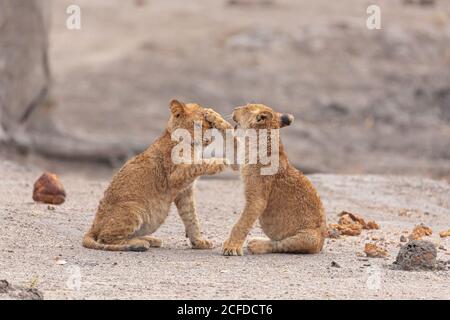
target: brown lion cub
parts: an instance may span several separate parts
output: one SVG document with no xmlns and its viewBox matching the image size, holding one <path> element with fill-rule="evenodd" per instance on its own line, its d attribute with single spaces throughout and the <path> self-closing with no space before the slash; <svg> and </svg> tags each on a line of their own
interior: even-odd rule
<svg viewBox="0 0 450 320">
<path fill-rule="evenodd" d="M 113 178 L 102 199 L 99 204 L 96 216 L 90 231 L 84 236 L 83 247 L 94 249 L 116 251 L 144 251 L 152 247 L 160 247 L 162 243 L 160 239 L 151 236 L 166 219 L 172 202 L 176 205 L 179 214 L 185 226 L 186 234 L 195 249 L 212 249 L 212 242 L 202 238 L 194 203 L 194 182 L 200 175 L 212 175 L 224 170 L 226 166 L 221 159 L 207 159 L 198 164 L 174 164 L 171 158 L 172 149 L 178 142 L 172 141 L 171 134 L 176 129 L 186 129 L 193 136 L 194 126 L 201 122 L 202 132 L 213 127 L 215 121 L 222 121 L 221 116 L 211 109 L 203 108 L 197 104 L 185 104 L 173 99 L 170 105 L 171 117 L 164 132 L 148 149 L 127 162 Z"/>
<path fill-rule="evenodd" d="M 242 214 L 232 230 L 228 240 L 223 244 L 223 255 L 243 255 L 242 248 L 244 241 L 250 230 L 258 218 L 264 232 L 271 239 L 254 239 L 248 242 L 248 251 L 253 254 L 272 253 L 317 253 L 322 249 L 326 232 L 326 216 L 319 196 L 310 181 L 299 171 L 290 164 L 285 153 L 283 146 L 279 140 L 279 167 L 274 175 L 261 175 L 262 165 L 258 163 L 242 165 L 241 174 L 245 187 L 246 204 Z M 259 129 L 278 129 L 290 125 L 293 120 L 293 115 L 281 114 L 262 104 L 249 104 L 245 107 L 237 107 L 233 113 L 233 119 L 241 129 L 256 129 L 259 135 Z"/>
</svg>

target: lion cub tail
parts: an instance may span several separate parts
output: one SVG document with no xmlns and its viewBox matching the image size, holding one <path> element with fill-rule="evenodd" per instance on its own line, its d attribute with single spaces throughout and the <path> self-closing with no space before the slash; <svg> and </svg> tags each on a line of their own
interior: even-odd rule
<svg viewBox="0 0 450 320">
<path fill-rule="evenodd" d="M 99 250 L 114 251 L 126 251 L 130 250 L 130 246 L 126 244 L 104 244 L 100 243 L 94 238 L 94 234 L 92 232 L 88 232 L 83 238 L 82 243 L 83 247 L 91 249 Z"/>
</svg>

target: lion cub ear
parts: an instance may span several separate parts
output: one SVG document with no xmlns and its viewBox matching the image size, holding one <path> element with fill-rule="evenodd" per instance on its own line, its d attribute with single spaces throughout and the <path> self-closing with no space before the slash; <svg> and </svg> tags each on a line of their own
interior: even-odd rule
<svg viewBox="0 0 450 320">
<path fill-rule="evenodd" d="M 262 121 L 268 120 L 270 121 L 273 117 L 272 113 L 265 111 L 258 113 L 256 117 L 257 122 L 264 122 Z"/>
<path fill-rule="evenodd" d="M 280 117 L 280 127 L 283 127 L 288 126 L 292 124 L 294 120 L 294 116 L 290 114 L 282 114 Z"/>
<path fill-rule="evenodd" d="M 185 108 L 184 104 L 175 99 L 170 102 L 170 109 L 173 116 L 177 118 L 184 116 L 185 112 Z"/>
</svg>

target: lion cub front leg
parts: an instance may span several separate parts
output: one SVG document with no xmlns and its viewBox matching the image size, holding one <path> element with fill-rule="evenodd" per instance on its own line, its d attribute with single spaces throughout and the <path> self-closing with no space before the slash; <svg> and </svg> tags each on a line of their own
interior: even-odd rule
<svg viewBox="0 0 450 320">
<path fill-rule="evenodd" d="M 223 246 L 223 255 L 243 255 L 243 251 L 242 248 L 244 241 L 257 219 L 262 215 L 266 208 L 271 190 L 271 179 L 263 178 L 251 175 L 244 177 L 245 187 L 245 193 L 246 201 L 244 210 L 236 224 L 234 226 L 227 241 L 226 240 Z"/>
<path fill-rule="evenodd" d="M 182 192 L 176 197 L 175 202 L 179 214 L 185 226 L 186 236 L 189 238 L 193 248 L 196 249 L 210 249 L 213 247 L 213 243 L 209 240 L 203 239 L 201 235 L 200 224 L 196 213 L 195 206 L 193 190 L 193 186 L 191 186 Z"/>
<path fill-rule="evenodd" d="M 205 159 L 199 164 L 181 164 L 177 165 L 174 171 L 170 174 L 169 179 L 169 183 L 171 187 L 177 189 L 186 186 L 186 182 L 191 183 L 197 178 L 203 175 L 212 175 L 221 172 L 226 169 L 226 160 L 222 159 Z"/>
<path fill-rule="evenodd" d="M 265 208 L 265 204 L 261 203 L 260 204 L 248 203 L 248 201 L 243 212 L 237 223 L 234 226 L 230 234 L 229 238 L 225 242 L 223 246 L 223 255 L 234 256 L 238 255 L 241 256 L 243 255 L 243 249 L 242 249 L 244 241 L 254 224 Z"/>
<path fill-rule="evenodd" d="M 245 239 L 256 221 L 264 211 L 266 207 L 267 202 L 264 198 L 260 197 L 256 197 L 256 199 L 251 198 L 246 200 L 245 208 L 237 223 L 234 226 L 227 241 L 226 240 L 223 246 L 223 255 L 233 256 L 237 255 L 242 256 L 243 254 L 243 249 L 242 249 Z"/>
</svg>

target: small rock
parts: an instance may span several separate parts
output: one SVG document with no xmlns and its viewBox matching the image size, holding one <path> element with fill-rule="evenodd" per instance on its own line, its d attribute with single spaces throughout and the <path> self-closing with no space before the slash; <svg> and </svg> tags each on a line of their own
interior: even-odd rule
<svg viewBox="0 0 450 320">
<path fill-rule="evenodd" d="M 331 263 L 331 267 L 341 268 L 341 267 L 337 262 L 333 261 Z"/>
<path fill-rule="evenodd" d="M 0 280 L 0 293 L 7 293 L 10 288 L 10 283 L 9 285 L 8 281 L 4 280 Z"/>
<path fill-rule="evenodd" d="M 407 242 L 407 237 L 403 235 L 401 235 L 400 238 L 400 242 Z"/>
<path fill-rule="evenodd" d="M 11 285 L 8 281 L 4 280 L 0 280 L 0 300 L 8 299 L 29 300 L 43 300 L 43 293 L 35 288 L 28 288 L 20 286 L 15 286 Z"/>
<path fill-rule="evenodd" d="M 62 184 L 56 174 L 46 172 L 35 182 L 33 192 L 33 200 L 37 202 L 41 202 L 56 205 L 61 204 L 65 201 L 66 193 Z"/>
<path fill-rule="evenodd" d="M 365 229 L 378 229 L 380 228 L 378 224 L 374 221 L 368 221 L 366 225 Z"/>
<path fill-rule="evenodd" d="M 355 223 L 353 224 L 331 224 L 329 225 L 329 229 L 331 229 L 338 230 L 339 234 L 344 235 L 353 236 L 357 236 L 361 234 L 362 228 L 360 224 Z"/>
<path fill-rule="evenodd" d="M 356 214 L 347 211 L 343 211 L 338 214 L 339 218 L 338 224 L 330 224 L 330 229 L 336 229 L 342 235 L 357 236 L 361 234 L 362 229 L 379 229 L 379 225 L 374 221 L 369 221 L 367 224 L 362 217 Z"/>
<path fill-rule="evenodd" d="M 56 264 L 59 265 L 63 265 L 67 264 L 67 262 L 59 257 L 57 257 L 54 259 Z"/>
<path fill-rule="evenodd" d="M 351 225 L 345 226 L 340 229 L 340 233 L 343 235 L 353 236 L 357 236 L 361 234 L 362 228 L 357 224 L 353 224 Z"/>
<path fill-rule="evenodd" d="M 366 262 L 370 260 L 366 258 L 357 259 L 360 261 L 365 261 Z"/>
<path fill-rule="evenodd" d="M 450 236 L 450 229 L 449 229 L 445 231 L 441 231 L 439 234 L 441 238 L 448 237 Z"/>
<path fill-rule="evenodd" d="M 366 243 L 365 245 L 364 252 L 366 253 L 367 257 L 376 258 L 380 258 L 388 256 L 388 252 L 384 249 L 381 248 L 374 244 L 370 243 Z"/>
<path fill-rule="evenodd" d="M 435 268 L 436 264 L 436 259 L 437 253 L 435 245 L 432 242 L 423 240 L 413 240 L 401 247 L 397 256 L 395 263 L 396 267 L 402 270 L 430 270 Z"/>
<path fill-rule="evenodd" d="M 328 237 L 332 239 L 338 239 L 340 237 L 340 233 L 337 229 L 331 228 L 329 229 L 328 230 Z"/>
<path fill-rule="evenodd" d="M 409 237 L 410 240 L 419 240 L 424 236 L 430 236 L 432 233 L 432 229 L 422 224 L 416 226 Z"/>
<path fill-rule="evenodd" d="M 339 218 L 340 216 L 339 223 L 339 224 L 343 225 L 348 224 L 359 223 L 363 228 L 366 224 L 363 218 L 356 214 L 351 213 L 346 211 L 343 211 L 338 214 Z"/>
</svg>

